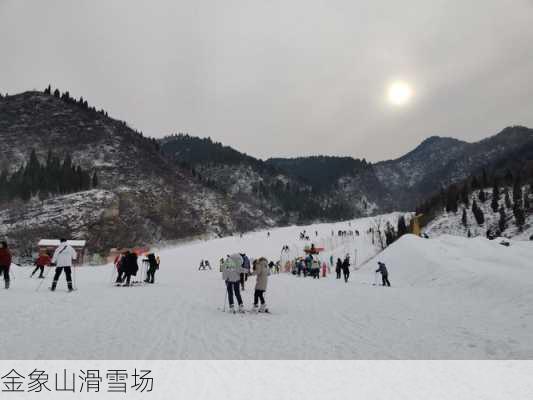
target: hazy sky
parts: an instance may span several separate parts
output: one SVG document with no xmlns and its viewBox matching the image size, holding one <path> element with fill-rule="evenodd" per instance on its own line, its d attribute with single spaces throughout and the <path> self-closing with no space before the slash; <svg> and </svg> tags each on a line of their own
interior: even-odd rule
<svg viewBox="0 0 533 400">
<path fill-rule="evenodd" d="M 49 84 L 79 96 L 148 135 L 159 137 L 179 131 L 209 137 L 259 157 L 319 154 L 349 155 L 374 161 L 400 156 L 431 135 L 451 136 L 471 141 L 492 135 L 508 125 L 521 124 L 533 127 L 533 0 L 322 0 L 196 0 L 134 1 L 130 0 L 52 1 L 0 0 L 0 93 L 42 89 Z M 411 83 L 414 93 L 411 103 L 397 108 L 386 101 L 386 85 L 397 78 Z"/>
</svg>

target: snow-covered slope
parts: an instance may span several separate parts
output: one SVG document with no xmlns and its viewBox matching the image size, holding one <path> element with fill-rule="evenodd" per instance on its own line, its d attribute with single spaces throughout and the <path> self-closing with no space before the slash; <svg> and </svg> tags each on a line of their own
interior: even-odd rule
<svg viewBox="0 0 533 400">
<path fill-rule="evenodd" d="M 479 201 L 479 194 L 480 190 L 473 191 L 469 196 L 469 205 L 459 204 L 458 212 L 447 212 L 444 210 L 429 222 L 424 228 L 424 232 L 432 237 L 445 234 L 468 237 L 469 232 L 472 237 L 479 236 L 486 237 L 488 229 L 491 233 L 499 232 L 500 212 L 494 212 L 491 206 L 492 194 L 490 188 L 485 188 L 486 198 L 485 202 Z M 519 228 L 516 223 L 512 208 L 508 208 L 505 203 L 505 198 L 502 194 L 498 203 L 498 207 L 503 207 L 506 215 L 506 228 L 500 235 L 509 238 L 514 238 L 518 240 L 528 240 L 533 234 L 533 215 L 526 215 L 524 225 Z M 472 206 L 474 199 L 483 213 L 484 219 L 484 224 L 478 224 L 472 211 Z M 467 217 L 465 226 L 462 222 L 463 210 L 465 208 Z M 529 193 L 529 187 L 525 186 L 521 189 L 523 193 Z M 511 188 L 506 188 L 509 192 L 511 192 Z"/>
<path fill-rule="evenodd" d="M 533 276 L 530 261 L 533 257 L 533 245 L 528 242 L 512 242 L 510 247 L 503 247 L 496 241 L 445 236 L 435 239 L 422 239 L 409 235 L 403 237 L 372 260 L 377 251 L 367 231 L 373 224 L 372 217 L 348 222 L 300 227 L 296 226 L 265 231 L 207 241 L 190 242 L 160 251 L 162 263 L 154 285 L 119 289 L 111 284 L 115 272 L 111 266 L 78 268 L 75 274 L 78 291 L 68 294 L 62 280 L 56 293 L 48 292 L 49 278 L 37 292 L 39 281 L 28 279 L 29 269 L 12 267 L 16 277 L 10 290 L 0 290 L 0 302 L 9 305 L 10 315 L 0 327 L 0 358 L 37 359 L 43 358 L 98 359 L 150 358 L 159 359 L 308 359 L 398 358 L 421 359 L 452 358 L 533 358 L 532 326 Z M 305 229 L 317 245 L 326 247 L 325 258 L 357 254 L 356 266 L 347 284 L 332 275 L 316 280 L 281 273 L 270 277 L 266 297 L 272 315 L 233 315 L 221 312 L 225 297 L 224 285 L 218 270 L 218 259 L 236 251 L 244 251 L 252 257 L 264 256 L 277 261 L 282 246 L 289 245 L 291 256 L 299 254 L 306 242 L 298 240 L 298 234 Z M 377 259 L 385 261 L 390 271 L 391 288 L 373 286 Z M 248 309 L 251 305 L 255 278 L 249 278 L 243 298 Z M 359 229 L 360 236 L 333 237 L 331 231 Z M 209 259 L 214 271 L 197 271 L 200 259 Z M 388 219 L 395 221 L 398 215 L 388 215 Z"/>
</svg>

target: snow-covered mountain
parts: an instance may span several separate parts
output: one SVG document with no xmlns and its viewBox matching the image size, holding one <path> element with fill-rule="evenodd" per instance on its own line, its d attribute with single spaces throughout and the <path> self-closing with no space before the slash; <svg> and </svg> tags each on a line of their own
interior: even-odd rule
<svg viewBox="0 0 533 400">
<path fill-rule="evenodd" d="M 160 152 L 158 143 L 127 127 L 126 123 L 109 118 L 105 113 L 41 92 L 26 92 L 17 95 L 0 98 L 0 169 L 8 175 L 27 163 L 32 149 L 43 163 L 49 150 L 60 156 L 70 154 L 74 163 L 86 170 L 98 172 L 98 192 L 56 196 L 44 202 L 37 198 L 24 202 L 15 199 L 1 205 L 3 210 L 0 216 L 0 235 L 15 239 L 22 236 L 37 239 L 43 232 L 51 232 L 53 227 L 60 226 L 62 232 L 72 237 L 88 239 L 91 251 L 104 251 L 111 247 L 178 239 L 207 234 L 221 234 L 275 224 L 261 209 L 251 204 L 236 201 L 191 176 L 190 172 L 168 161 Z"/>
<path fill-rule="evenodd" d="M 56 194 L 45 198 L 35 195 L 28 203 L 15 198 L 0 204 L 0 235 L 14 238 L 36 238 L 59 227 L 68 236 L 88 239 L 91 251 L 105 251 L 110 247 L 181 239 L 202 235 L 222 235 L 278 225 L 338 220 L 396 210 L 412 211 L 421 200 L 451 183 L 458 182 L 485 167 L 531 156 L 530 152 L 520 152 L 524 149 L 533 149 L 533 130 L 521 127 L 508 128 L 497 135 L 476 143 L 468 143 L 449 138 L 432 137 L 401 158 L 373 164 L 348 157 L 312 157 L 260 160 L 218 143 L 185 135 L 171 136 L 159 141 L 145 137 L 122 122 L 88 106 L 86 101 L 72 99 L 68 96 L 34 91 L 0 98 L 0 181 L 27 164 L 32 150 L 43 164 L 50 150 L 60 157 L 70 153 L 73 163 L 89 173 L 97 172 L 98 186 L 85 193 Z"/>
</svg>

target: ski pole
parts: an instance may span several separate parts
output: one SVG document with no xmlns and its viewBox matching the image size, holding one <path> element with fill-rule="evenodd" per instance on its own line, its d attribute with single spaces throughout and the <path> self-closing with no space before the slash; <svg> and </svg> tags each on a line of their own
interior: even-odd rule
<svg viewBox="0 0 533 400">
<path fill-rule="evenodd" d="M 224 301 L 223 312 L 227 311 L 226 310 L 226 305 L 228 293 L 227 284 L 226 282 L 226 287 Z"/>
<path fill-rule="evenodd" d="M 36 289 L 36 293 L 37 292 L 41 289 L 40 288 L 45 280 L 47 279 L 49 274 L 50 274 L 50 272 L 53 267 L 49 266 L 48 269 L 46 276 L 42 279 L 41 280 Z"/>
</svg>

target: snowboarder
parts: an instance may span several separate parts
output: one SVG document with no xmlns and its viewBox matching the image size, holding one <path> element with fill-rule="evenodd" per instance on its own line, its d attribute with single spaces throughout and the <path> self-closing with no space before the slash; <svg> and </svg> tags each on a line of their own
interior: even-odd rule
<svg viewBox="0 0 533 400">
<path fill-rule="evenodd" d="M 269 313 L 268 309 L 265 303 L 264 294 L 267 288 L 268 281 L 268 277 L 270 273 L 270 270 L 267 259 L 263 257 L 261 257 L 254 261 L 254 263 L 252 275 L 256 276 L 256 282 L 254 296 L 254 301 L 253 310 L 255 311 Z M 260 301 L 261 305 L 258 310 L 258 303 Z"/>
<path fill-rule="evenodd" d="M 377 272 L 381 273 L 382 277 L 382 285 L 390 287 L 391 286 L 389 281 L 388 278 L 388 271 L 385 264 L 381 262 L 378 261 L 378 269 L 374 272 L 379 273 Z"/>
<path fill-rule="evenodd" d="M 10 283 L 10 278 L 9 271 L 12 259 L 11 254 L 8 248 L 7 242 L 3 241 L 0 244 L 0 273 L 3 274 L 5 283 L 5 289 L 9 289 Z"/>
<path fill-rule="evenodd" d="M 347 284 L 350 273 L 349 267 L 350 267 L 349 257 L 346 257 L 344 260 L 343 264 L 342 262 L 342 269 L 345 281 Z"/>
<path fill-rule="evenodd" d="M 336 279 L 340 279 L 341 278 L 342 262 L 340 258 L 337 259 L 336 270 Z"/>
<path fill-rule="evenodd" d="M 153 284 L 156 270 L 159 269 L 159 264 L 154 254 L 150 253 L 147 257 L 149 265 L 149 267 L 147 271 L 147 277 L 144 281 L 145 283 L 149 283 Z"/>
<path fill-rule="evenodd" d="M 137 272 L 139 268 L 137 263 L 138 257 L 136 253 L 134 252 L 127 251 L 122 261 L 121 265 L 121 269 L 126 279 L 126 283 L 122 286 L 131 286 L 131 276 L 136 276 Z"/>
<path fill-rule="evenodd" d="M 72 284 L 72 273 L 71 269 L 73 261 L 77 259 L 77 253 L 67 242 L 65 238 L 60 239 L 60 245 L 56 249 L 53 255 L 52 260 L 52 264 L 56 265 L 56 268 L 52 284 L 50 288 L 51 291 L 55 291 L 60 276 L 63 271 L 65 272 L 67 283 L 69 293 L 74 290 Z"/>
<path fill-rule="evenodd" d="M 241 274 L 245 271 L 242 266 L 243 262 L 241 254 L 235 253 L 227 258 L 223 265 L 222 277 L 226 284 L 226 288 L 229 302 L 229 306 L 230 312 L 235 313 L 234 304 L 234 293 L 238 303 L 239 312 L 244 312 L 243 308 L 243 304 L 240 292 L 240 280 Z"/>
<path fill-rule="evenodd" d="M 36 267 L 35 268 L 31 274 L 30 277 L 34 277 L 32 276 L 40 269 L 40 273 L 38 277 L 40 279 L 44 279 L 44 267 L 50 264 L 51 263 L 51 259 L 49 255 L 45 252 L 42 252 L 39 256 L 35 262 Z"/>
</svg>

